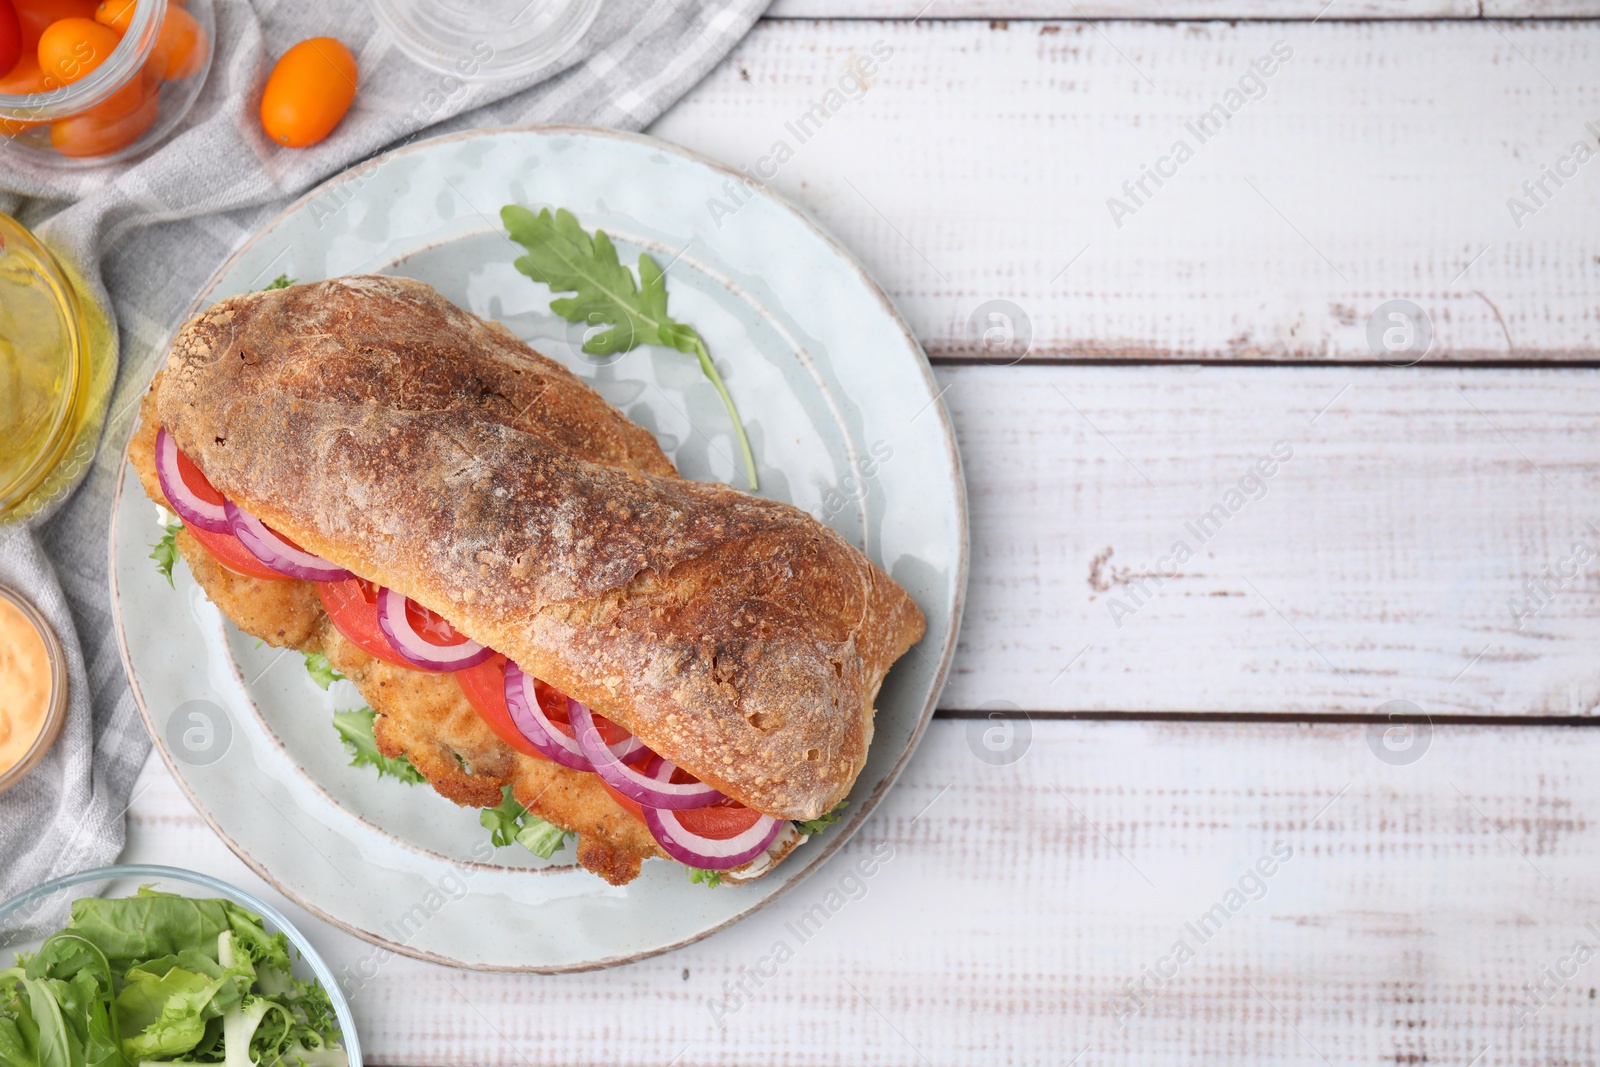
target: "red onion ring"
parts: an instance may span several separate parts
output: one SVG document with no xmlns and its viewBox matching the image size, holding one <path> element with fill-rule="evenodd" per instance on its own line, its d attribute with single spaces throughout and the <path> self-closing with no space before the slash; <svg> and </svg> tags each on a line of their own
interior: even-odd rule
<svg viewBox="0 0 1600 1067">
<path fill-rule="evenodd" d="M 231 532 L 261 562 L 268 567 L 291 577 L 316 581 L 340 581 L 355 577 L 351 572 L 297 546 L 268 527 L 261 520 L 229 500 L 222 505 L 229 520 Z"/>
<path fill-rule="evenodd" d="M 731 838 L 720 840 L 708 838 L 692 833 L 685 828 L 675 811 L 645 806 L 643 810 L 647 826 L 657 842 L 667 854 L 678 861 L 697 868 L 709 870 L 727 870 L 751 861 L 767 850 L 783 829 L 784 821 L 763 814 L 750 828 Z M 657 781 L 669 781 L 674 768 L 671 763 L 658 756 L 646 768 Z"/>
<path fill-rule="evenodd" d="M 158 430 L 155 452 L 155 465 L 162 492 L 176 513 L 186 524 L 215 533 L 231 533 L 231 526 L 223 503 L 212 503 L 199 497 L 183 479 L 179 462 L 179 451 L 173 438 L 162 428 Z"/>
<path fill-rule="evenodd" d="M 391 589 L 380 587 L 377 600 L 377 615 L 380 628 L 397 654 L 415 667 L 435 672 L 451 672 L 476 666 L 494 655 L 493 650 L 467 638 L 454 645 L 440 646 L 427 641 L 410 621 L 407 608 L 410 599 Z"/>
<path fill-rule="evenodd" d="M 505 697 L 513 722 L 529 743 L 550 759 L 564 766 L 578 770 L 591 771 L 593 767 L 574 739 L 557 728 L 548 718 L 535 696 L 533 676 L 521 670 L 515 662 L 508 659 L 506 665 Z"/>
<path fill-rule="evenodd" d="M 646 807 L 685 810 L 708 807 L 726 798 L 724 794 L 701 782 L 673 783 L 670 778 L 675 766 L 664 760 L 668 768 L 665 777 L 649 775 L 625 763 L 604 741 L 595 723 L 592 710 L 569 696 L 568 701 L 569 719 L 574 729 L 578 746 L 597 774 L 616 791 Z"/>
</svg>

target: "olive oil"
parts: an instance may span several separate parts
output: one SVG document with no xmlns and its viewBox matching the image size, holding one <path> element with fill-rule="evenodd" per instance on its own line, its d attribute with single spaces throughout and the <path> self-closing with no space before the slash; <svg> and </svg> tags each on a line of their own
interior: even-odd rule
<svg viewBox="0 0 1600 1067">
<path fill-rule="evenodd" d="M 57 260 L 23 226 L 0 214 L 0 520 L 23 517 L 47 503 L 52 490 L 66 487 L 92 455 L 92 443 L 85 448 L 83 440 L 90 416 L 89 390 L 93 340 L 104 329 L 97 316 L 86 315 L 67 275 Z"/>
</svg>

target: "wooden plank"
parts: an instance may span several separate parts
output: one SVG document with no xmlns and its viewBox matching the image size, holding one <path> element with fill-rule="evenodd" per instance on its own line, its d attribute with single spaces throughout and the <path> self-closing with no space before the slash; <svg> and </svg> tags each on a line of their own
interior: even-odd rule
<svg viewBox="0 0 1600 1067">
<path fill-rule="evenodd" d="M 1432 324 L 1428 360 L 1600 360 L 1600 186 L 1571 153 L 1580 140 L 1600 156 L 1600 23 L 1434 22 L 1175 24 L 764 21 L 703 85 L 654 125 L 653 132 L 735 165 L 759 168 L 856 251 L 888 289 L 934 358 L 986 357 L 980 338 L 1006 335 L 992 301 L 1008 301 L 1015 334 L 1031 333 L 1030 358 L 1300 360 L 1408 361 L 1417 353 L 1371 345 L 1389 323 L 1387 301 L 1411 300 Z M 871 59 L 870 87 L 822 119 L 802 119 L 848 76 L 849 64 Z M 1238 111 L 1197 137 L 1199 115 L 1232 102 Z M 1556 187 L 1541 168 L 1560 166 L 1581 176 Z M 1159 188 L 1142 174 L 1146 165 L 1173 173 Z M 1179 166 L 1171 149 L 1181 138 L 1194 154 Z M 1545 180 L 1537 208 L 1521 183 Z M 1259 98 L 1232 98 L 1242 79 Z M 1272 76 L 1251 80 L 1258 59 Z M 1507 207 L 1515 195 L 1533 214 Z"/>
<path fill-rule="evenodd" d="M 1476 0 L 1195 0 L 1032 0 L 895 0 L 775 0 L 764 17 L 780 19 L 915 19 L 932 21 L 954 19 L 1054 20 L 1312 20 L 1472 18 L 1481 14 Z M 1497 17 L 1524 17 L 1518 9 L 1544 7 L 1530 0 L 1516 0 L 1503 6 L 1511 10 L 1497 12 Z"/>
<path fill-rule="evenodd" d="M 1358 725 L 1252 726 L 1036 722 L 1008 766 L 981 761 L 968 723 L 936 720 L 900 785 L 842 854 L 771 907 L 690 948 L 613 971 L 546 977 L 460 973 L 402 958 L 376 962 L 369 946 L 306 917 L 306 929 L 340 974 L 370 973 L 353 997 L 370 1062 L 385 1064 L 586 1063 L 708 1065 L 1039 1063 L 1141 1067 L 1233 1063 L 1335 1067 L 1389 1063 L 1504 1065 L 1596 1062 L 1600 1051 L 1593 1006 L 1600 962 L 1573 958 L 1574 945 L 1599 943 L 1600 891 L 1592 874 L 1600 839 L 1600 732 L 1589 729 L 1440 727 L 1398 756 Z M 209 834 L 156 763 L 139 787 L 125 860 L 180 863 L 259 889 L 260 883 Z M 851 873 L 878 850 L 871 878 Z M 739 1003 L 725 991 L 742 980 L 750 993 Z"/>
<path fill-rule="evenodd" d="M 1491 18 L 1591 18 L 1600 17 L 1600 3 L 1595 0 L 1484 0 L 1482 15 Z"/>
<path fill-rule="evenodd" d="M 1424 369 L 1200 366 L 940 367 L 962 452 L 970 498 L 972 553 L 967 612 L 943 708 L 973 710 L 999 700 L 1033 711 L 1379 713 L 1388 701 L 1407 700 L 1431 715 L 1591 715 L 1600 699 L 1600 573 L 1600 469 L 1596 449 L 1600 370 Z"/>
</svg>

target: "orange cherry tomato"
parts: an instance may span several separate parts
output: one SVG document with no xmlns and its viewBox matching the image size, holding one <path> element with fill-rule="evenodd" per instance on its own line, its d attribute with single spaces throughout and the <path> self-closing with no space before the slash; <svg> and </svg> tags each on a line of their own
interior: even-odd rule
<svg viewBox="0 0 1600 1067">
<path fill-rule="evenodd" d="M 72 157 L 93 157 L 111 154 L 128 146 L 153 125 L 158 115 L 158 98 L 151 93 L 131 110 L 121 114 L 108 115 L 100 113 L 101 105 L 81 114 L 51 123 L 51 145 L 62 155 Z M 225 558 L 224 565 L 232 566 Z"/>
<path fill-rule="evenodd" d="M 15 5 L 21 28 L 23 52 L 34 52 L 45 29 L 54 22 L 71 17 L 93 18 L 98 0 L 16 0 Z"/>
<path fill-rule="evenodd" d="M 208 54 L 209 41 L 205 32 L 193 15 L 179 7 L 169 7 L 165 14 L 145 70 L 161 80 L 180 80 L 198 73 L 203 66 Z"/>
<path fill-rule="evenodd" d="M 38 43 L 38 61 L 46 74 L 68 84 L 78 81 L 105 62 L 120 42 L 120 34 L 90 18 L 74 17 L 58 20 L 46 28 Z"/>
<path fill-rule="evenodd" d="M 93 19 L 123 35 L 127 32 L 137 5 L 137 0 L 102 0 L 93 14 Z"/>
<path fill-rule="evenodd" d="M 295 148 L 316 144 L 329 135 L 348 111 L 357 90 L 358 74 L 355 59 L 347 47 L 334 38 L 320 37 L 306 40 L 294 45 L 280 58 L 270 74 L 263 92 L 259 118 L 265 131 L 276 143 Z"/>
<path fill-rule="evenodd" d="M 241 575 L 266 580 L 292 580 L 290 577 L 273 570 L 262 563 L 231 533 L 216 533 L 207 531 L 195 526 L 187 526 L 189 533 L 226 569 Z M 62 124 L 58 122 L 51 127 L 54 135 L 54 127 Z M 61 120 L 66 123 L 77 120 Z"/>
<path fill-rule="evenodd" d="M 9 74 L 17 65 L 24 52 L 21 23 L 16 10 L 11 0 L 0 0 L 0 75 Z"/>
</svg>

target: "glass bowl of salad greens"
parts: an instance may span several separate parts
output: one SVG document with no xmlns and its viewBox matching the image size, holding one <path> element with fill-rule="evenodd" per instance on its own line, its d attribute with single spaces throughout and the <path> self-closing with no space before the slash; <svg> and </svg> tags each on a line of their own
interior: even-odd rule
<svg viewBox="0 0 1600 1067">
<path fill-rule="evenodd" d="M 0 905 L 0 1064 L 4 1067 L 140 1067 L 165 1063 L 218 1064 L 227 1067 L 361 1067 L 359 1043 L 350 1009 L 332 974 L 306 938 L 272 907 L 238 888 L 203 874 L 162 866 L 132 865 L 99 868 L 49 881 Z"/>
</svg>

